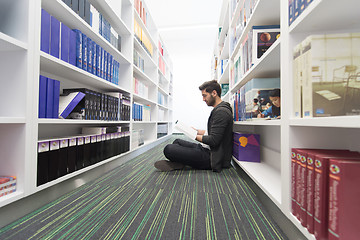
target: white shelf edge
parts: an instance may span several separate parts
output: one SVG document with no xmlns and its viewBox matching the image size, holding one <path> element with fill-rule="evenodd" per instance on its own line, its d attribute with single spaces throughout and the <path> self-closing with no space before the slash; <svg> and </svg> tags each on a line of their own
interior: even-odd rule
<svg viewBox="0 0 360 240">
<path fill-rule="evenodd" d="M 155 124 L 158 122 L 156 121 L 132 121 L 133 124 Z"/>
<path fill-rule="evenodd" d="M 23 50 L 27 50 L 28 48 L 28 47 L 27 43 L 23 42 L 8 35 L 4 33 L 0 32 L 0 51 L 6 51 Z"/>
<path fill-rule="evenodd" d="M 133 65 L 134 74 L 135 72 L 138 76 L 139 74 L 141 78 L 146 81 L 151 83 L 153 85 L 157 85 L 151 78 L 146 75 L 146 73 L 145 73 L 138 67 L 134 64 Z"/>
<path fill-rule="evenodd" d="M 137 94 L 133 93 L 133 100 L 136 101 L 144 102 L 152 105 L 156 105 L 157 103 L 154 101 L 148 99 L 144 97 Z"/>
<path fill-rule="evenodd" d="M 16 190 L 16 191 L 10 194 L 0 197 L 0 208 L 7 205 L 12 203 L 24 197 L 25 195 L 23 191 Z"/>
<path fill-rule="evenodd" d="M 268 165 L 264 163 L 242 162 L 237 160 L 233 157 L 234 162 L 236 162 L 249 176 L 267 195 L 277 206 L 281 207 L 281 176 L 280 172 Z M 267 175 L 267 179 L 263 177 Z"/>
<path fill-rule="evenodd" d="M 237 125 L 246 125 L 263 126 L 280 126 L 281 124 L 281 120 L 279 119 L 273 119 L 269 120 L 263 119 L 258 119 L 260 120 L 256 120 L 240 121 L 235 121 L 234 124 Z"/>
<path fill-rule="evenodd" d="M 270 65 L 269 64 L 269 63 L 274 62 L 278 64 L 278 68 L 272 70 L 279 73 L 278 75 L 280 75 L 280 48 L 281 40 L 281 36 L 280 38 L 276 40 L 272 46 L 262 55 L 260 59 L 252 66 L 250 68 L 238 82 L 232 87 L 231 87 L 230 91 L 233 92 L 237 90 L 248 81 L 253 78 L 255 77 L 262 76 L 266 77 L 267 72 L 263 73 L 265 67 Z M 278 61 L 271 61 L 270 57 L 271 58 L 278 58 Z"/>
<path fill-rule="evenodd" d="M 294 118 L 290 119 L 290 126 L 297 126 L 318 127 L 322 127 L 343 128 L 360 128 L 360 116 L 335 116 L 331 117 L 327 117 L 309 118 L 297 118 L 299 119 Z"/>
<path fill-rule="evenodd" d="M 77 124 L 85 125 L 92 124 L 102 124 L 106 125 L 111 124 L 128 124 L 131 122 L 129 121 L 110 121 L 92 120 L 86 120 L 68 119 L 38 119 L 38 124 L 46 125 L 47 124 L 62 124 L 66 125 Z"/>
<path fill-rule="evenodd" d="M 25 124 L 26 122 L 26 118 L 24 117 L 0 117 L 0 124 Z"/>
</svg>

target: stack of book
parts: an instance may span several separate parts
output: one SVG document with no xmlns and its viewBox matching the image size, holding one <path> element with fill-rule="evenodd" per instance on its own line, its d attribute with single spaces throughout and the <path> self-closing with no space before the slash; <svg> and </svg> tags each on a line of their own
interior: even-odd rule
<svg viewBox="0 0 360 240">
<path fill-rule="evenodd" d="M 358 53 L 360 50 L 360 33 L 343 33 L 339 34 L 332 34 L 312 35 L 308 37 L 295 47 L 293 53 L 293 95 L 294 109 L 293 113 L 294 117 L 322 117 L 352 115 L 360 115 L 360 77 L 360 56 Z"/>
<path fill-rule="evenodd" d="M 144 60 L 138 52 L 138 50 L 137 52 L 134 48 L 133 56 L 134 54 L 133 58 L 134 57 L 133 61 L 134 65 L 138 67 L 140 70 L 144 72 L 145 70 L 145 64 Z"/>
<path fill-rule="evenodd" d="M 151 121 L 151 106 L 149 105 L 138 103 L 134 102 L 133 105 L 133 120 L 136 121 Z"/>
<path fill-rule="evenodd" d="M 151 57 L 153 54 L 153 46 L 151 42 L 150 38 L 140 25 L 135 19 L 134 22 L 134 32 L 135 36 L 139 42 L 144 48 L 148 53 Z"/>
<path fill-rule="evenodd" d="M 134 93 L 147 99 L 149 95 L 149 93 L 148 95 L 149 90 L 148 86 L 143 83 L 143 82 L 138 79 L 134 77 L 133 79 L 134 83 Z"/>
<path fill-rule="evenodd" d="M 118 126 L 120 127 L 83 128 L 83 135 L 61 138 L 38 140 L 38 153 L 37 176 L 37 186 L 44 184 L 83 168 L 128 151 L 130 150 L 130 134 L 128 126 Z"/>
<path fill-rule="evenodd" d="M 0 197 L 5 196 L 12 193 L 16 191 L 16 188 L 17 180 L 15 176 L 0 176 Z"/>
<path fill-rule="evenodd" d="M 356 239 L 358 235 L 358 230 L 360 226 L 358 219 L 360 212 L 358 201 L 360 193 L 357 189 L 360 182 L 359 172 L 360 170 L 360 153 L 346 150 L 312 149 L 292 148 L 291 155 L 292 182 L 291 186 L 292 212 L 299 220 L 303 226 L 307 228 L 309 232 L 315 234 L 316 239 Z"/>
<path fill-rule="evenodd" d="M 59 116 L 59 105 L 60 85 L 60 81 L 48 78 L 40 75 L 39 82 L 39 108 L 38 117 L 41 118 L 56 118 L 56 120 Z"/>
</svg>

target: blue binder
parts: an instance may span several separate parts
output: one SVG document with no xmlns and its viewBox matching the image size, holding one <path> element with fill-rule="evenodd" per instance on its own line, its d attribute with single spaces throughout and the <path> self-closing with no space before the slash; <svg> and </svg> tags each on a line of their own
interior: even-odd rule
<svg viewBox="0 0 360 240">
<path fill-rule="evenodd" d="M 82 35 L 82 69 L 86 71 L 87 71 L 87 60 L 88 62 L 87 56 L 88 58 L 87 46 L 88 40 L 87 42 L 87 37 L 83 32 Z"/>
<path fill-rule="evenodd" d="M 54 97 L 53 99 L 54 93 L 54 80 L 49 78 L 47 80 L 47 87 L 46 104 L 46 118 L 53 118 L 53 113 Z"/>
<path fill-rule="evenodd" d="M 51 16 L 51 20 L 50 39 L 50 54 L 55 57 L 59 58 L 59 54 L 60 36 L 60 23 L 55 17 Z"/>
<path fill-rule="evenodd" d="M 46 102 L 47 84 L 47 78 L 41 75 L 40 74 L 39 81 L 39 110 L 38 117 L 41 118 L 45 118 L 46 116 Z"/>
<path fill-rule="evenodd" d="M 60 88 L 60 81 L 56 80 L 52 80 L 54 81 L 53 94 L 53 111 L 52 118 L 53 118 L 57 119 L 59 115 L 59 104 Z"/>
<path fill-rule="evenodd" d="M 43 9 L 42 8 L 41 19 L 41 37 L 40 48 L 42 52 L 49 53 L 50 51 L 50 14 L 46 11 Z"/>
<path fill-rule="evenodd" d="M 87 71 L 90 73 L 92 73 L 92 63 L 93 57 L 92 40 L 89 38 L 87 38 Z"/>
<path fill-rule="evenodd" d="M 77 30 L 72 30 L 75 32 L 76 44 L 76 66 L 80 68 L 82 68 L 83 63 L 82 54 L 83 56 L 82 51 L 83 47 L 82 46 L 82 35 L 81 31 L 76 29 Z"/>
<path fill-rule="evenodd" d="M 70 37 L 70 30 L 65 24 L 61 23 L 61 57 L 60 55 L 61 60 L 66 61 L 64 62 L 69 62 L 69 55 Z"/>
<path fill-rule="evenodd" d="M 76 56 L 77 50 L 76 35 L 75 31 L 71 30 L 69 32 L 69 63 L 75 66 L 76 66 Z"/>
</svg>

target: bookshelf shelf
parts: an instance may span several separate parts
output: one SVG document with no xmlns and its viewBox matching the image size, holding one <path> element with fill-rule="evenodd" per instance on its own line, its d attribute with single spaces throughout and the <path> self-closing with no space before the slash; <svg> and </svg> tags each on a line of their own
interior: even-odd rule
<svg viewBox="0 0 360 240">
<path fill-rule="evenodd" d="M 27 48 L 28 48 L 26 43 L 16 39 L 1 32 L 0 33 L 0 51 L 12 51 L 27 50 Z"/>
<path fill-rule="evenodd" d="M 258 61 L 258 62 L 253 65 L 243 77 L 243 78 L 232 87 L 231 92 L 234 92 L 251 79 L 253 78 L 270 77 L 279 77 L 280 73 L 280 52 L 281 36 L 280 38 L 276 40 L 274 44 L 268 49 Z"/>
<path fill-rule="evenodd" d="M 304 40 L 307 36 L 315 34 L 360 32 L 360 16 L 355 5 L 358 3 L 354 0 L 339 1 L 335 0 L 313 0 L 289 27 L 289 1 L 265 0 L 257 0 L 250 17 L 246 16 L 246 24 L 233 50 L 230 45 L 230 72 L 224 72 L 224 76 L 219 76 L 218 82 L 223 83 L 226 78 L 232 79 L 236 72 L 235 64 L 247 34 L 253 26 L 262 25 L 280 25 L 280 37 L 246 73 L 230 88 L 228 93 L 222 99 L 233 105 L 234 97 L 245 84 L 254 78 L 280 78 L 281 96 L 281 119 L 275 120 L 234 121 L 234 131 L 255 133 L 261 135 L 261 163 L 236 162 L 272 200 L 289 219 L 303 234 L 305 238 L 315 240 L 314 235 L 310 234 L 292 214 L 291 205 L 291 163 L 290 158 L 291 148 L 313 148 L 336 149 L 348 149 L 354 151 L 360 151 L 360 147 L 357 140 L 360 130 L 360 116 L 321 117 L 307 118 L 294 118 L 293 109 L 293 51 L 295 46 Z M 223 11 L 229 11 L 228 18 L 224 20 L 229 22 L 228 35 L 232 38 L 231 34 L 238 23 L 238 19 L 245 2 L 244 0 L 234 1 L 224 0 L 219 23 L 219 27 L 225 25 L 222 20 Z M 214 59 L 222 60 L 217 46 L 222 43 L 218 38 L 214 48 Z M 217 76 L 220 68 L 213 66 L 211 72 Z M 239 62 L 243 64 L 247 68 L 246 62 Z M 235 39 L 230 39 L 230 44 Z M 241 58 L 247 60 L 246 56 Z"/>
<path fill-rule="evenodd" d="M 345 0 L 341 1 L 331 0 L 314 0 L 305 10 L 293 23 L 289 28 L 289 33 L 319 32 L 332 32 L 345 31 L 345 29 L 353 31 L 360 31 L 359 20 L 360 22 L 360 16 L 358 13 L 353 0 Z M 336 12 L 336 18 L 332 13 Z"/>
<path fill-rule="evenodd" d="M 280 171 L 274 168 L 267 164 L 263 163 L 240 162 L 235 159 L 234 160 L 239 166 L 243 168 L 246 173 L 251 177 L 254 182 L 258 184 L 263 191 L 272 199 L 277 206 L 281 206 L 281 182 Z"/>
<path fill-rule="evenodd" d="M 119 86 L 114 84 L 84 70 L 65 62 L 46 53 L 40 51 L 40 72 L 46 76 L 56 78 L 54 79 L 61 80 L 71 82 L 76 82 L 83 85 L 88 86 L 106 91 L 119 91 L 117 90 L 129 92 L 128 88 L 123 88 Z M 118 84 L 123 84 L 120 80 Z"/>
<path fill-rule="evenodd" d="M 130 159 L 163 140 L 172 133 L 172 124 L 164 120 L 172 119 L 172 111 L 166 110 L 163 119 L 158 118 L 159 107 L 155 99 L 159 92 L 169 97 L 165 90 L 170 89 L 170 78 L 166 76 L 172 76 L 172 65 L 170 57 L 167 53 L 165 59 L 167 75 L 163 77 L 165 85 L 159 85 L 160 72 L 157 63 L 160 52 L 157 49 L 157 42 L 160 37 L 148 11 L 149 24 L 143 27 L 154 47 L 153 57 L 149 55 L 144 48 L 134 37 L 134 19 L 138 19 L 139 24 L 143 24 L 139 17 L 134 9 L 134 0 L 88 0 L 97 9 L 121 38 L 121 47 L 120 51 L 101 35 L 62 0 L 22 0 L 18 1 L 0 1 L 0 11 L 1 15 L 0 30 L 0 75 L 5 79 L 11 79 L 11 81 L 2 81 L 0 88 L 0 101 L 7 103 L 0 106 L 0 151 L 4 153 L 0 158 L 0 175 L 17 176 L 17 191 L 7 196 L 0 198 L 0 212 L 16 201 L 27 201 L 27 197 L 45 189 L 52 191 L 57 184 L 73 187 L 78 176 L 98 167 L 99 173 L 117 167 L 116 163 Z M 130 151 L 107 159 L 103 161 L 39 186 L 37 187 L 38 141 L 42 139 L 66 138 L 80 135 L 83 127 L 129 127 L 130 133 Z M 131 109 L 133 101 L 137 101 L 151 105 L 151 117 L 152 121 L 136 122 L 132 120 L 126 121 L 109 121 L 62 119 L 39 119 L 39 74 L 60 81 L 60 91 L 67 88 L 86 88 L 101 93 L 125 93 L 129 99 Z M 97 76 L 41 51 L 41 32 L 44 28 L 41 24 L 42 9 L 70 28 L 79 30 L 99 45 L 115 59 L 120 64 L 119 75 L 119 86 Z M 149 87 L 149 100 L 134 94 L 134 76 L 138 78 Z M 134 131 L 143 131 L 146 144 L 139 147 L 132 147 L 132 141 Z M 134 65 L 134 49 L 138 50 L 145 61 L 145 73 Z M 167 135 L 163 138 L 157 139 L 157 123 L 167 124 Z M 19 209 L 18 218 L 25 214 L 20 211 L 27 211 Z M 172 101 L 167 104 L 171 107 Z M 12 151 L 8 149 L 17 149 Z"/>
</svg>

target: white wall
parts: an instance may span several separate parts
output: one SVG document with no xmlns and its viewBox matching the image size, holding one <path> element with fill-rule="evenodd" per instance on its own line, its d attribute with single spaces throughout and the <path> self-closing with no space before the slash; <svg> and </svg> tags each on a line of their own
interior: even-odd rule
<svg viewBox="0 0 360 240">
<path fill-rule="evenodd" d="M 160 32 L 168 49 L 173 62 L 174 89 L 173 102 L 173 119 L 182 121 L 198 129 L 206 129 L 207 120 L 211 110 L 202 99 L 201 92 L 198 88 L 203 82 L 211 80 L 211 60 L 216 34 L 216 25 L 212 26 L 205 26 L 181 28 L 164 30 Z"/>
</svg>

